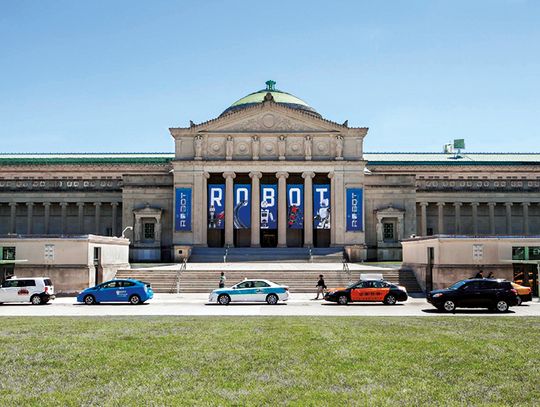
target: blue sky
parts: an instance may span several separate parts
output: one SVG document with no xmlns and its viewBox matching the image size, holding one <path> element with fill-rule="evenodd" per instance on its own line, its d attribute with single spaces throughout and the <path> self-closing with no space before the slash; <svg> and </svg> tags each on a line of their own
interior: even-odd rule
<svg viewBox="0 0 540 407">
<path fill-rule="evenodd" d="M 349 2 L 307 1 L 270 2 L 166 1 L 52 1 L 0 0 L 0 139 L 2 152 L 59 152 L 174 151 L 168 127 L 187 126 L 190 120 L 200 122 L 218 116 L 227 106 L 244 95 L 264 87 L 266 79 L 277 80 L 277 88 L 297 95 L 330 120 L 371 128 L 365 143 L 366 151 L 440 151 L 444 143 L 455 138 L 466 138 L 467 151 L 506 151 L 538 152 L 540 105 L 540 1 L 501 0 L 479 1 L 353 1 Z"/>
</svg>

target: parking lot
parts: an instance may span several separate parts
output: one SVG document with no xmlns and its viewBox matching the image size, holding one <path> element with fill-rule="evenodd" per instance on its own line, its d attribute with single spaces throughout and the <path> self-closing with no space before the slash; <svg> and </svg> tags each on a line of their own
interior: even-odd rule
<svg viewBox="0 0 540 407">
<path fill-rule="evenodd" d="M 409 298 L 406 302 L 391 306 L 384 305 L 380 303 L 356 303 L 343 306 L 319 300 L 313 300 L 313 294 L 292 293 L 289 301 L 272 306 L 260 303 L 238 303 L 225 306 L 207 303 L 208 293 L 186 294 L 155 294 L 154 298 L 145 304 L 136 306 L 127 304 L 104 304 L 89 306 L 76 303 L 75 297 L 60 297 L 46 305 L 16 304 L 4 304 L 0 306 L 0 316 L 123 316 L 167 315 L 190 316 L 427 316 L 447 315 L 453 316 L 540 316 L 540 304 L 537 298 L 519 307 L 511 307 L 508 313 L 500 314 L 481 309 L 459 309 L 453 314 L 440 313 L 423 298 Z"/>
</svg>

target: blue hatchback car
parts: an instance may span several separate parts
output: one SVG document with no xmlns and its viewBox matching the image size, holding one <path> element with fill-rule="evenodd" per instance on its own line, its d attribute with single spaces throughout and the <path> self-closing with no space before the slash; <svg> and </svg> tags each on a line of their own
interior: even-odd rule
<svg viewBox="0 0 540 407">
<path fill-rule="evenodd" d="M 83 302 L 88 305 L 92 305 L 102 302 L 128 302 L 134 305 L 141 304 L 153 297 L 153 291 L 150 284 L 133 279 L 114 279 L 83 290 L 77 297 L 77 302 Z"/>
</svg>

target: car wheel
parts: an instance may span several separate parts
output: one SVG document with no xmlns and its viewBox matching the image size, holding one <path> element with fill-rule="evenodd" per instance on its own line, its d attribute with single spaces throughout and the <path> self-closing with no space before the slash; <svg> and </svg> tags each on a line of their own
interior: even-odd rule
<svg viewBox="0 0 540 407">
<path fill-rule="evenodd" d="M 134 294 L 136 295 L 132 295 L 129 299 L 130 304 L 133 305 L 138 305 L 142 303 L 141 300 L 141 299 L 138 295 Z"/>
<path fill-rule="evenodd" d="M 94 305 L 96 303 L 95 298 L 91 295 L 86 295 L 83 300 L 86 305 Z"/>
<path fill-rule="evenodd" d="M 36 295 L 35 295 L 31 297 L 31 300 L 30 300 L 33 305 L 38 305 L 42 304 L 42 300 L 40 296 Z"/>
<path fill-rule="evenodd" d="M 221 305 L 227 305 L 230 303 L 231 299 L 230 299 L 229 295 L 225 294 L 223 294 L 218 297 L 218 303 Z"/>
<path fill-rule="evenodd" d="M 521 297 L 519 296 L 517 296 L 517 304 L 515 305 L 520 306 L 521 306 L 523 301 Z"/>
<path fill-rule="evenodd" d="M 340 295 L 338 298 L 338 304 L 343 305 L 347 305 L 348 303 L 348 297 L 345 295 Z"/>
<path fill-rule="evenodd" d="M 384 304 L 389 305 L 395 305 L 397 302 L 396 297 L 394 295 L 390 295 L 390 294 L 386 296 L 383 302 Z"/>
<path fill-rule="evenodd" d="M 446 300 L 443 305 L 444 310 L 447 312 L 454 312 L 456 308 L 456 306 L 454 302 L 450 300 Z"/>
<path fill-rule="evenodd" d="M 270 294 L 266 297 L 266 301 L 269 305 L 273 305 L 277 304 L 279 299 L 277 295 L 275 294 Z"/>
<path fill-rule="evenodd" d="M 503 313 L 508 311 L 509 307 L 507 302 L 503 300 L 499 300 L 496 304 L 496 308 L 497 312 L 499 312 Z"/>
</svg>

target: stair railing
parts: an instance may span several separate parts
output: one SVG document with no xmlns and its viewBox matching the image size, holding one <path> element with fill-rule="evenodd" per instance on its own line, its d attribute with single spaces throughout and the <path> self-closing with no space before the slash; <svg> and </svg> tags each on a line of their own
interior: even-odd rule
<svg viewBox="0 0 540 407">
<path fill-rule="evenodd" d="M 313 259 L 312 247 L 310 245 L 308 254 L 309 256 L 309 262 L 312 263 Z"/>
<path fill-rule="evenodd" d="M 349 265 L 345 258 L 344 258 L 342 262 L 343 264 L 343 271 L 347 276 L 348 281 L 351 285 L 352 281 L 352 274 L 350 270 Z"/>
<path fill-rule="evenodd" d="M 182 265 L 177 269 L 176 276 L 176 294 L 179 294 L 180 290 L 180 278 L 181 272 L 186 270 L 187 268 L 187 263 L 188 259 L 184 257 Z"/>
<path fill-rule="evenodd" d="M 223 262 L 226 263 L 227 263 L 228 252 L 229 250 L 230 245 L 228 243 L 225 247 L 225 252 L 223 258 Z"/>
</svg>

